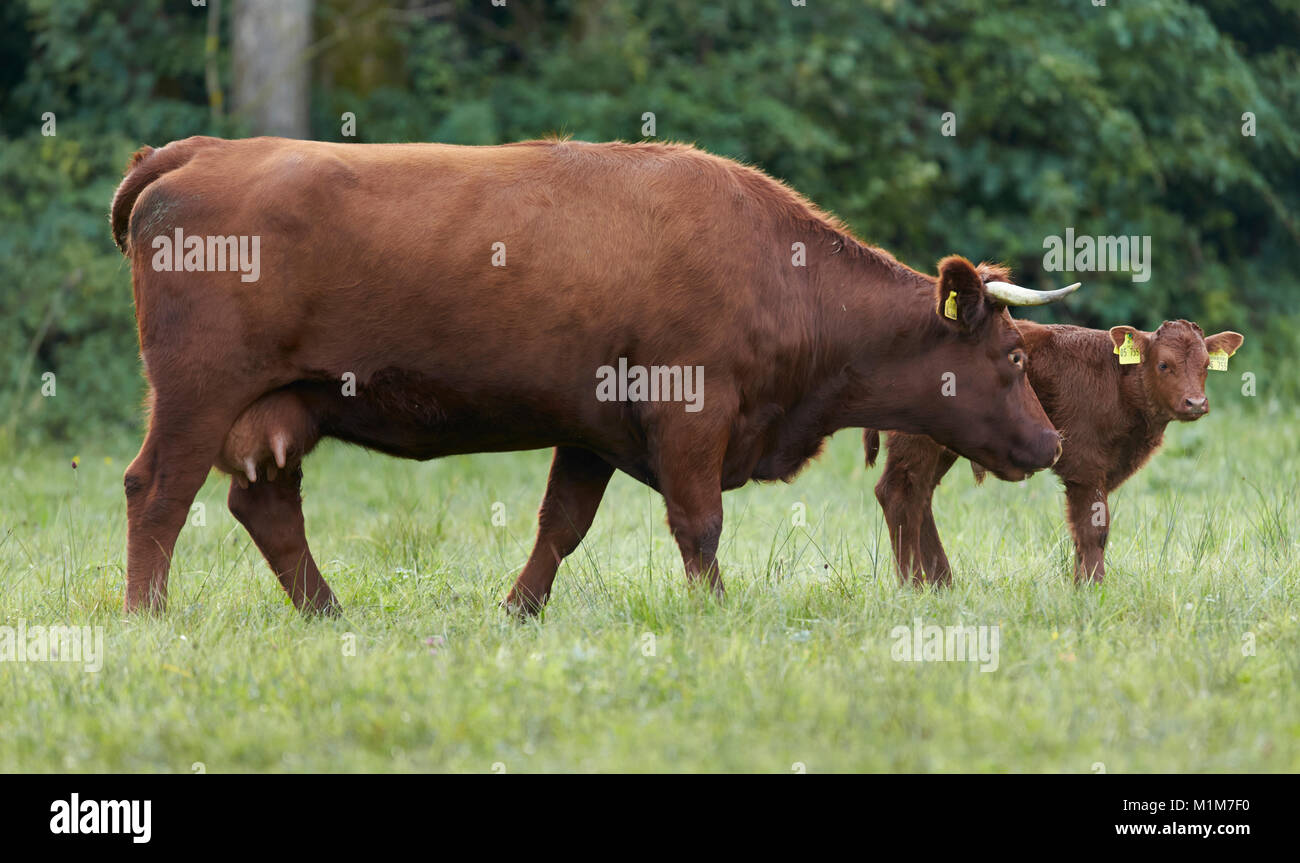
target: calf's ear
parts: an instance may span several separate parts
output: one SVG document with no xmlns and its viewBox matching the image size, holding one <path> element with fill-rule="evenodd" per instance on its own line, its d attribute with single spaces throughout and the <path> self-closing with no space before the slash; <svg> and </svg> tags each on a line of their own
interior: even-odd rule
<svg viewBox="0 0 1300 863">
<path fill-rule="evenodd" d="M 1114 347 L 1117 353 L 1127 340 L 1131 336 L 1133 345 L 1144 358 L 1147 353 L 1149 338 L 1147 334 L 1130 326 L 1114 326 L 1108 331 Z"/>
<path fill-rule="evenodd" d="M 1212 354 L 1221 350 L 1229 356 L 1233 355 L 1241 346 L 1245 339 L 1241 334 L 1231 331 L 1225 331 L 1206 338 L 1205 343 L 1207 352 Z"/>
<path fill-rule="evenodd" d="M 989 314 L 985 285 L 975 267 L 962 256 L 952 255 L 941 260 L 938 265 L 939 275 L 936 292 L 937 303 L 936 312 L 942 318 L 967 331 L 976 331 L 984 324 Z"/>
</svg>

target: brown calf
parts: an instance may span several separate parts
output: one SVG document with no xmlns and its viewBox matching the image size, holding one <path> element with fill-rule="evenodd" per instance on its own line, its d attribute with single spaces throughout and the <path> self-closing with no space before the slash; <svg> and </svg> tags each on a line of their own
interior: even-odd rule
<svg viewBox="0 0 1300 863">
<path fill-rule="evenodd" d="M 1101 582 L 1104 575 L 1104 551 L 1110 524 L 1107 496 L 1145 464 L 1162 442 L 1165 427 L 1171 420 L 1194 421 L 1210 410 L 1203 390 L 1211 354 L 1232 355 L 1244 341 L 1239 333 L 1225 332 L 1206 338 L 1198 325 L 1182 320 L 1165 322 L 1153 334 L 1122 325 L 1107 332 L 1071 326 L 1048 326 L 1017 320 L 1025 345 L 1029 381 L 1064 440 L 1061 457 L 1052 468 L 1065 485 L 1068 518 L 1076 547 L 1075 580 Z M 891 432 L 885 469 L 875 491 L 885 514 L 900 578 L 949 584 L 952 573 L 932 516 L 932 492 L 959 455 L 928 437 Z M 879 434 L 872 428 L 863 434 L 868 466 L 874 463 L 879 447 Z M 984 476 L 979 464 L 973 464 L 978 480 Z"/>
<path fill-rule="evenodd" d="M 128 542 L 126 608 L 162 605 L 170 556 L 190 503 L 214 463 L 248 483 L 232 481 L 229 504 L 300 609 L 330 609 L 335 601 L 311 558 L 304 533 L 296 459 L 324 435 L 416 460 L 461 453 L 556 448 L 534 548 L 507 601 L 513 608 L 535 612 L 548 597 L 558 564 L 585 535 L 614 469 L 661 491 L 688 576 L 722 590 L 715 556 L 722 525 L 722 492 L 752 480 L 790 479 L 838 428 L 876 426 L 927 434 L 1010 479 L 1050 464 L 1060 442 L 1013 357 L 1022 341 L 1004 306 L 1047 299 L 996 281 L 958 256 L 941 260 L 938 278 L 919 273 L 863 243 L 796 193 L 757 170 L 680 145 L 540 141 L 493 147 L 334 144 L 266 138 L 235 141 L 193 138 L 137 153 L 112 203 L 113 237 L 131 261 L 142 358 L 151 389 L 151 423 L 141 451 L 126 471 Z M 602 375 L 616 367 L 703 370 L 702 401 L 649 400 L 631 385 L 601 392 Z M 260 271 L 214 267 L 213 237 L 260 242 Z M 964 385 L 957 399 L 942 397 L 943 375 L 961 368 Z M 161 259 L 173 236 L 181 250 Z"/>
</svg>

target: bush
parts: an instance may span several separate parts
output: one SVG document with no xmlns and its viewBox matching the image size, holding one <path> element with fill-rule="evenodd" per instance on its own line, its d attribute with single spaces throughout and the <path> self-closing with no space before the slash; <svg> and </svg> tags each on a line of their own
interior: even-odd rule
<svg viewBox="0 0 1300 863">
<path fill-rule="evenodd" d="M 1294 0 L 1254 3 L 1247 15 L 1225 0 L 1166 0 L 1101 7 L 1064 0 L 1045 4 L 951 0 L 924 4 L 847 0 L 794 7 L 786 0 L 731 2 L 512 3 L 503 9 L 467 0 L 424 7 L 359 0 L 319 0 L 312 117 L 317 138 L 339 140 L 341 113 L 353 112 L 360 141 L 431 140 L 480 145 L 562 132 L 585 139 L 639 138 L 645 112 L 655 112 L 657 138 L 686 141 L 763 167 L 848 221 L 859 235 L 923 270 L 949 252 L 1010 263 L 1022 283 L 1041 287 L 1081 278 L 1088 290 L 1033 316 L 1093 325 L 1156 325 L 1165 317 L 1194 317 L 1209 330 L 1236 328 L 1279 369 L 1293 361 L 1299 292 L 1296 212 L 1300 173 L 1300 81 L 1294 75 L 1300 42 Z M 26 0 L 1 11 L 0 178 L 7 193 L 0 202 L 0 339 L 15 371 L 0 395 L 11 430 L 67 437 L 88 426 L 136 423 L 140 390 L 128 272 L 110 240 L 105 214 L 126 156 L 136 147 L 196 134 L 243 135 L 239 118 L 212 114 L 205 85 L 205 9 L 161 1 Z M 1085 235 L 1151 235 L 1153 252 L 1151 280 L 1134 283 L 1126 273 L 1045 273 L 1043 240 L 1070 227 Z M 228 20 L 216 59 L 220 80 L 229 83 Z M 58 399 L 39 397 L 40 374 L 57 373 Z M 58 136 L 43 138 L 37 125 L 46 110 L 58 117 Z M 956 136 L 938 134 L 944 112 L 954 113 Z M 1255 115 L 1256 136 L 1241 134 L 1245 112 Z M 1275 384 L 1295 394 L 1294 376 L 1277 374 Z"/>
</svg>

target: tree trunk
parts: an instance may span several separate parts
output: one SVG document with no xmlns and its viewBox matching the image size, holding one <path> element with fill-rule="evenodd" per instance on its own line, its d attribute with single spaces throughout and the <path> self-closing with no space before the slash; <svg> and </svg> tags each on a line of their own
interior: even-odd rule
<svg viewBox="0 0 1300 863">
<path fill-rule="evenodd" d="M 309 121 L 310 65 L 307 53 L 310 40 L 313 0 L 238 0 L 234 5 L 234 109 L 241 118 L 248 122 L 254 134 L 306 138 L 310 135 Z"/>
</svg>

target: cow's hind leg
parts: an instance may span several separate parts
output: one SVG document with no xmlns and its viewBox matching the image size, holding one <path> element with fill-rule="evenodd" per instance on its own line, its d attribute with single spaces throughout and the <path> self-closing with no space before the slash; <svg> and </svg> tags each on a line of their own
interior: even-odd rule
<svg viewBox="0 0 1300 863">
<path fill-rule="evenodd" d="M 243 488 L 237 478 L 232 478 L 228 499 L 228 506 L 233 515 L 246 529 L 297 609 L 305 613 L 338 614 L 339 606 L 330 588 L 321 575 L 309 549 L 305 535 L 300 489 L 302 474 L 301 468 L 278 472 L 274 480 L 259 479 Z"/>
<path fill-rule="evenodd" d="M 519 614 L 536 614 L 547 601 L 560 562 L 578 547 L 591 525 L 613 470 L 607 462 L 589 451 L 572 447 L 556 447 L 545 494 L 540 510 L 537 538 L 527 563 L 504 602 L 506 609 Z"/>
<path fill-rule="evenodd" d="M 141 450 L 126 471 L 123 481 L 127 500 L 127 579 L 125 603 L 126 611 L 159 610 L 166 604 L 168 571 L 175 542 L 188 514 L 190 505 L 205 480 L 224 437 L 241 405 L 210 404 L 199 406 L 191 400 L 168 400 L 154 393 L 149 430 Z"/>
</svg>

